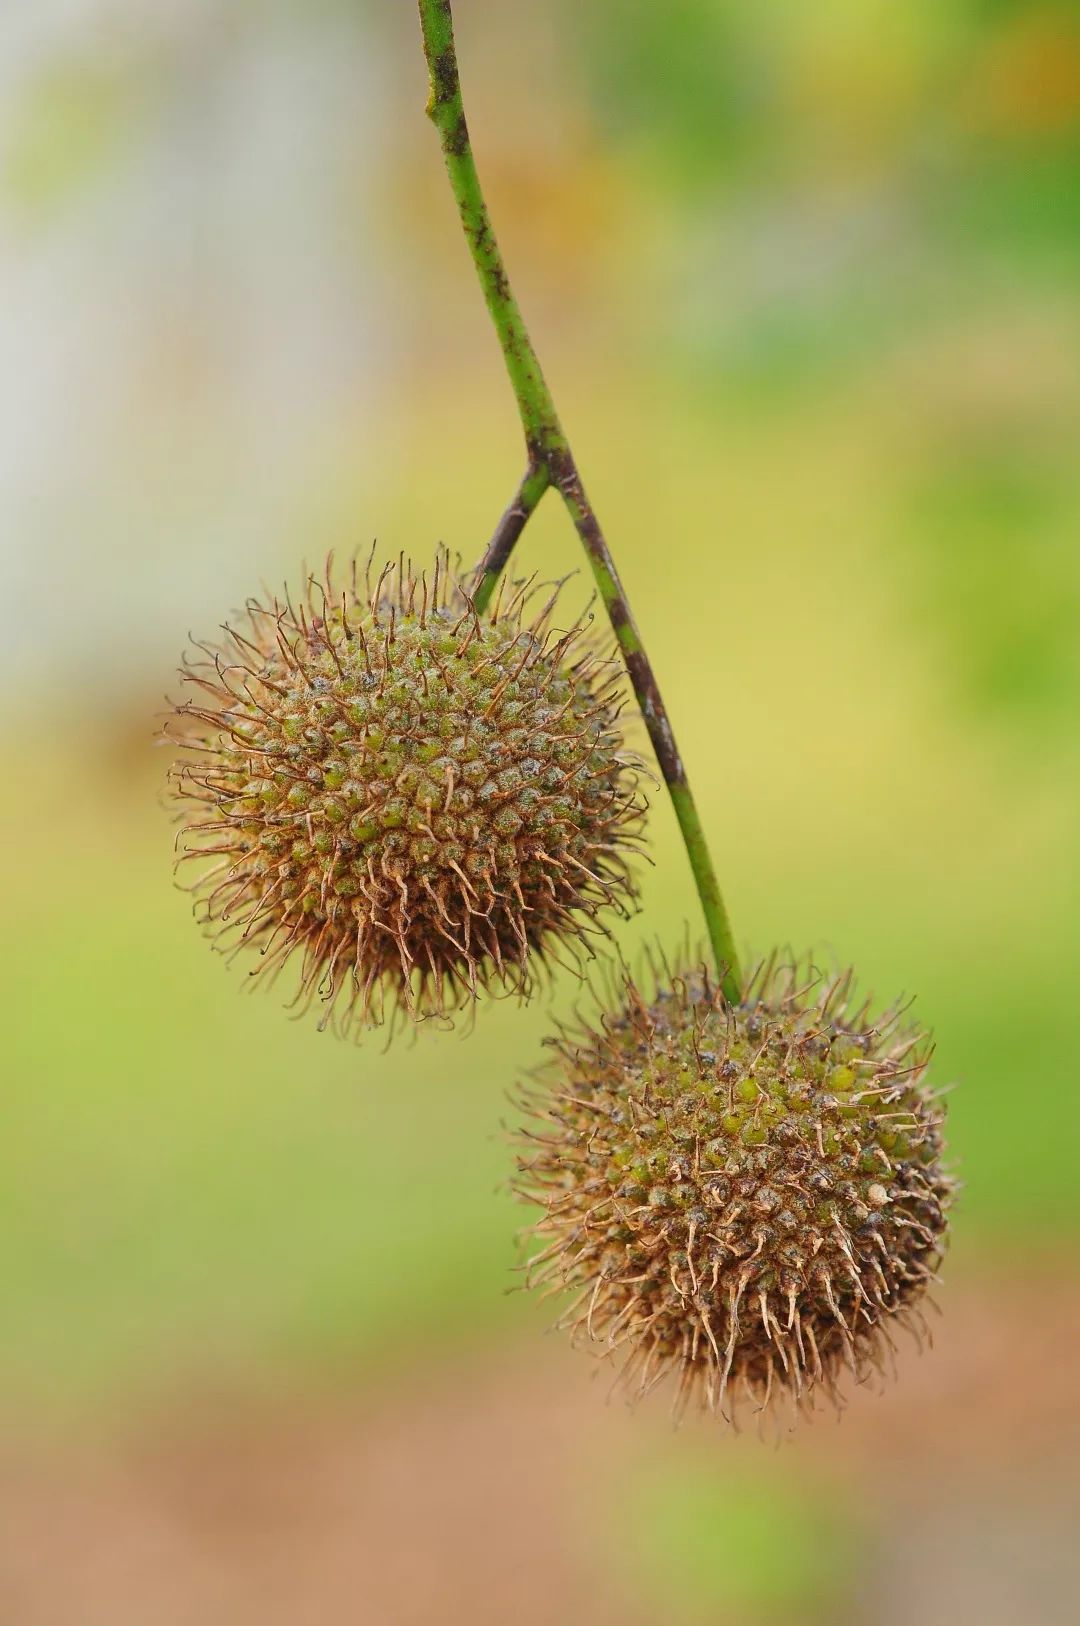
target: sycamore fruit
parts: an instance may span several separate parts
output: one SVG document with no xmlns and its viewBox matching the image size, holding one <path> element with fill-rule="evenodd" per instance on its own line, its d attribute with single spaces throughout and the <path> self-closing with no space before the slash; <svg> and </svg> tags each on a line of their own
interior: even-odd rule
<svg viewBox="0 0 1080 1626">
<path fill-rule="evenodd" d="M 673 1373 L 677 1409 L 695 1394 L 706 1407 L 728 1415 L 746 1400 L 755 1410 L 784 1397 L 798 1410 L 822 1392 L 831 1397 L 845 1367 L 860 1381 L 882 1367 L 896 1325 L 914 1317 L 942 1254 L 953 1183 L 942 1167 L 941 1108 L 926 1083 L 928 1045 L 897 1008 L 877 1017 L 853 999 L 850 974 L 832 978 L 774 959 L 758 969 L 740 1003 L 732 1006 L 700 970 L 661 971 L 650 994 L 628 980 L 595 1025 L 554 1039 L 556 1057 L 526 1100 L 530 1114 L 521 1141 L 516 1193 L 542 1210 L 534 1229 L 538 1248 L 527 1268 L 530 1282 L 574 1294 L 563 1324 L 622 1360 L 622 1377 L 640 1392 Z"/>
<path fill-rule="evenodd" d="M 591 932 L 605 909 L 626 911 L 636 895 L 629 865 L 644 815 L 639 761 L 625 746 L 619 721 L 619 670 L 584 647 L 581 624 L 561 633 L 551 628 L 555 597 L 529 617 L 525 589 L 482 622 L 441 558 L 428 578 L 399 563 L 372 580 L 353 567 L 344 582 L 310 579 L 303 598 L 249 603 L 243 620 L 214 645 L 199 645 L 181 672 L 192 695 L 177 708 L 170 730 L 182 749 L 173 782 L 182 817 L 181 856 L 196 865 L 195 889 L 206 921 L 226 948 L 250 949 L 254 971 L 270 977 L 295 955 L 300 963 L 298 1000 L 321 1003 L 326 1020 L 345 1030 L 381 1020 L 387 1009 L 418 1017 L 451 1012 L 486 988 L 528 993 L 538 964 Z"/>
</svg>

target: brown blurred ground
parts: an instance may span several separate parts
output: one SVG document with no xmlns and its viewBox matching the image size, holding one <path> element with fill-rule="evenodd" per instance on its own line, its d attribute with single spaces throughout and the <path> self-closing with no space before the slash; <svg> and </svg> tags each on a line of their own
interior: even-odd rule
<svg viewBox="0 0 1080 1626">
<path fill-rule="evenodd" d="M 1080 1338 L 1080 1293 L 1058 1294 L 1047 1280 L 967 1284 L 952 1293 L 931 1353 L 902 1355 L 902 1381 L 881 1395 L 858 1394 L 840 1423 L 824 1415 L 775 1452 L 751 1436 L 735 1438 L 694 1420 L 673 1441 L 661 1403 L 631 1415 L 590 1378 L 589 1362 L 550 1339 L 436 1370 L 414 1367 L 372 1391 L 287 1403 L 253 1403 L 242 1394 L 190 1397 L 124 1437 L 90 1446 L 47 1449 L 12 1427 L 0 1463 L 0 1619 L 15 1626 L 295 1626 L 340 1620 L 383 1626 L 621 1623 L 656 1620 L 656 1600 L 639 1596 L 634 1565 L 620 1560 L 618 1520 L 610 1516 L 623 1481 L 649 1472 L 671 1450 L 743 1473 L 764 1455 L 770 1471 L 812 1477 L 824 1498 L 840 1487 L 862 1507 L 859 1539 L 852 1541 L 845 1618 L 896 1626 L 978 1620 L 985 1626 L 1052 1626 L 1070 1620 L 1080 1584 L 1073 1531 L 1080 1502 L 1080 1420 L 1072 1355 Z"/>
</svg>

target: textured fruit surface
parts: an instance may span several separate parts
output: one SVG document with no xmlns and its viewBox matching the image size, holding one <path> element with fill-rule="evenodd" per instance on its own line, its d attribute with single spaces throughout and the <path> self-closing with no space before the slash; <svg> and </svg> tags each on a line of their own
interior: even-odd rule
<svg viewBox="0 0 1080 1626">
<path fill-rule="evenodd" d="M 941 1257 L 952 1183 L 941 1167 L 940 1111 L 924 1083 L 928 1046 L 896 1009 L 873 1021 L 866 1006 L 853 1009 L 850 975 L 827 980 L 803 968 L 770 962 L 759 969 L 742 1004 L 733 1009 L 695 972 L 659 974 L 651 999 L 629 983 L 597 1029 L 565 1034 L 555 1041 L 558 1056 L 525 1099 L 532 1118 L 519 1157 L 518 1194 L 545 1209 L 534 1230 L 540 1246 L 527 1268 L 532 1283 L 576 1291 L 563 1323 L 624 1356 L 623 1377 L 642 1392 L 670 1371 L 677 1376 L 676 1407 L 695 1394 L 708 1407 L 729 1414 L 746 1398 L 755 1409 L 784 1396 L 798 1408 L 821 1390 L 836 1399 L 836 1380 L 846 1366 L 861 1380 L 882 1369 L 896 1318 L 909 1320 Z"/>
<path fill-rule="evenodd" d="M 177 708 L 173 729 L 185 751 L 173 780 L 186 816 L 181 845 L 197 866 L 196 892 L 224 944 L 258 949 L 255 969 L 273 973 L 297 949 L 301 953 L 300 1001 L 319 1000 L 341 1029 L 381 1019 L 388 1005 L 419 1016 L 450 1011 L 485 985 L 522 992 L 546 948 L 582 936 L 604 905 L 625 909 L 634 892 L 626 860 L 639 832 L 642 814 L 637 759 L 622 748 L 615 667 L 580 651 L 580 630 L 549 631 L 554 599 L 526 624 L 520 592 L 508 608 L 480 622 L 440 559 L 429 581 L 390 566 L 375 580 L 310 580 L 303 602 L 249 603 L 245 623 L 184 667 L 198 697 Z"/>
</svg>

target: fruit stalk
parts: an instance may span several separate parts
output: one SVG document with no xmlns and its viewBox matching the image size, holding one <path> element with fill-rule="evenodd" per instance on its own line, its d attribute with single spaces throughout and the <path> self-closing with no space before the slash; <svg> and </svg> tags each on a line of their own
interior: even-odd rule
<svg viewBox="0 0 1080 1626">
<path fill-rule="evenodd" d="M 678 821 L 704 915 L 722 989 L 732 1004 L 741 1000 L 742 980 L 731 928 L 701 821 L 664 702 L 608 545 L 586 491 L 512 289 L 481 190 L 464 111 L 450 0 L 417 0 L 430 81 L 427 111 L 439 134 L 447 172 L 473 262 L 497 334 L 520 415 L 528 456 L 527 470 L 516 495 L 501 520 L 478 568 L 474 603 L 482 613 L 522 531 L 549 485 L 557 487 L 583 544 L 595 582 L 610 621 Z"/>
</svg>

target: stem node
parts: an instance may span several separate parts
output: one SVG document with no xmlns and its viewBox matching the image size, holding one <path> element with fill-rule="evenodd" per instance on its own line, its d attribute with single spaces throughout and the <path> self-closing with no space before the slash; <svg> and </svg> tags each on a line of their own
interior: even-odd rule
<svg viewBox="0 0 1080 1626">
<path fill-rule="evenodd" d="M 439 132 L 447 172 L 475 269 L 498 337 L 522 423 L 528 465 L 514 498 L 504 513 L 477 570 L 473 604 L 482 614 L 527 522 L 550 484 L 558 490 L 584 546 L 594 580 L 614 633 L 676 815 L 700 899 L 723 993 L 732 1004 L 741 1001 L 741 977 L 732 932 L 701 823 L 667 712 L 614 561 L 585 489 L 509 281 L 479 183 L 464 114 L 450 0 L 417 0 L 431 87 L 427 110 Z"/>
</svg>

